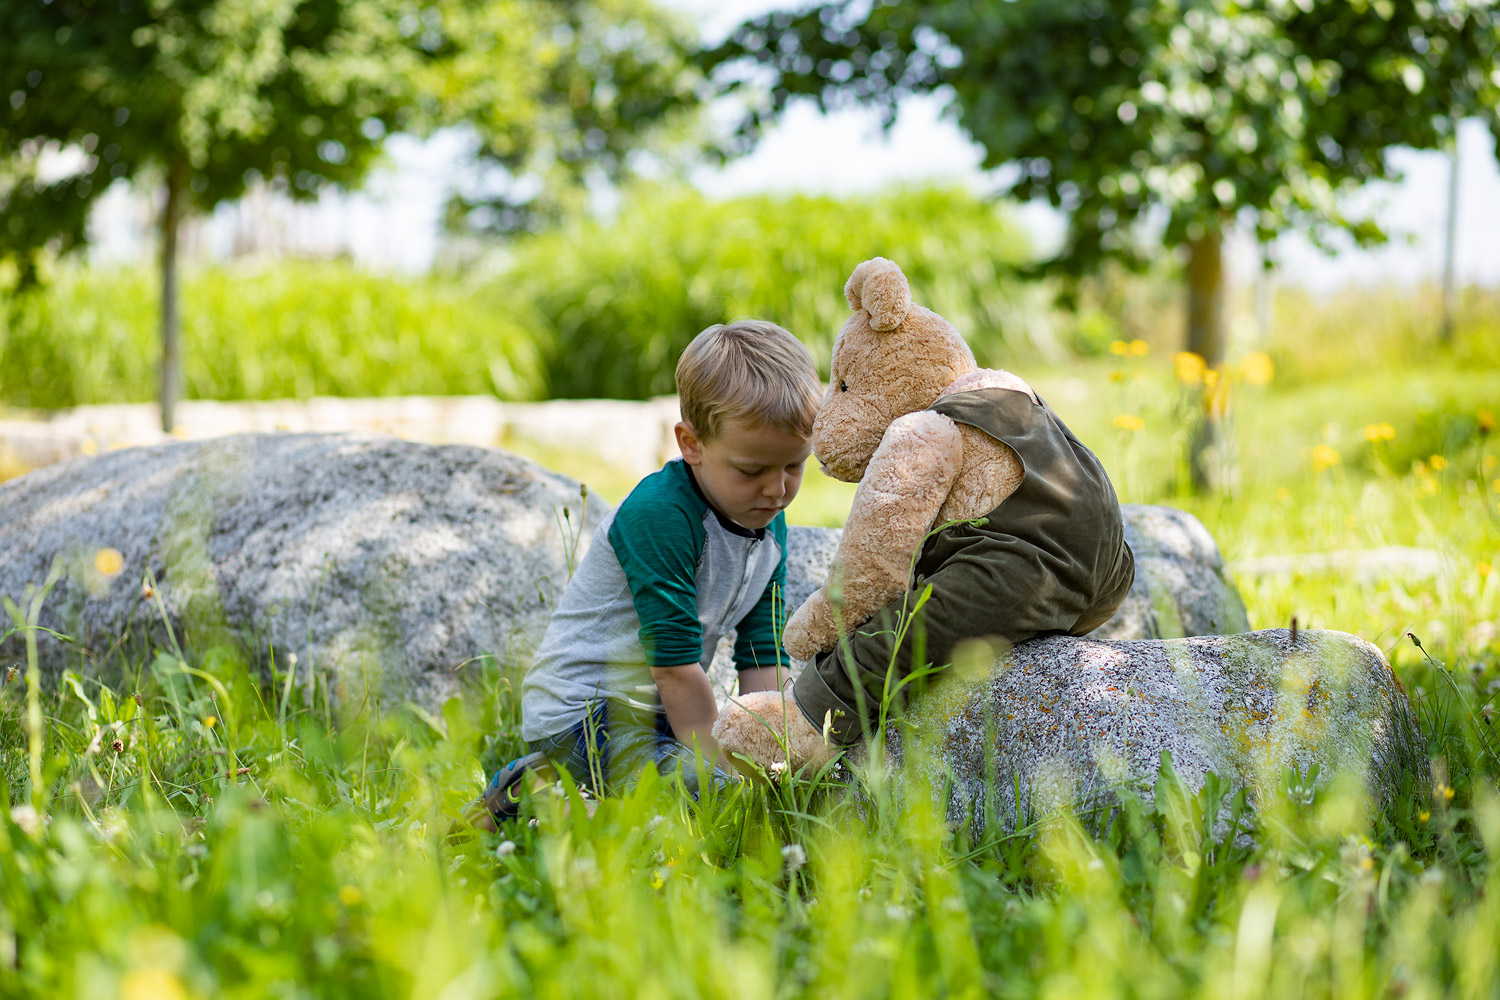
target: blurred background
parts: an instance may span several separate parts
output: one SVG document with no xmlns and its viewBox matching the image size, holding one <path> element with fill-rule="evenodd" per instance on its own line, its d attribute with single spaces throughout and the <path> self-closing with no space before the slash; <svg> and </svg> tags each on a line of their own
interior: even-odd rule
<svg viewBox="0 0 1500 1000">
<path fill-rule="evenodd" d="M 1473 452 L 1475 507 L 1495 516 L 1483 449 L 1500 397 L 1500 202 L 1497 11 L 1495 3 L 1265 2 L 829 3 L 788 8 L 765 0 L 310 0 L 55 1 L 6 4 L 0 26 L 0 476 L 111 447 L 250 429 L 355 429 L 510 446 L 586 479 L 612 501 L 664 454 L 675 356 L 701 327 L 747 314 L 775 319 L 805 340 L 823 367 L 847 310 L 839 290 L 855 263 L 879 253 L 903 265 L 920 300 L 968 336 L 980 361 L 1028 376 L 1110 465 L 1127 499 L 1234 497 L 1312 485 L 1338 474 L 1415 476 L 1413 463 Z M 796 519 L 839 523 L 849 492 L 815 480 Z M 559 407 L 547 400 L 640 400 L 640 406 Z"/>
</svg>

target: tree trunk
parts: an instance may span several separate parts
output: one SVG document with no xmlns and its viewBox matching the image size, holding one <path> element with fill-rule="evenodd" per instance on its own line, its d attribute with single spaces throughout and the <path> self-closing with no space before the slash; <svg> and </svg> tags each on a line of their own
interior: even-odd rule
<svg viewBox="0 0 1500 1000">
<path fill-rule="evenodd" d="M 1451 344 L 1453 336 L 1454 316 L 1456 308 L 1456 231 L 1458 218 L 1459 152 L 1456 129 L 1449 153 L 1450 162 L 1443 278 L 1443 293 L 1440 341 L 1444 346 Z"/>
<path fill-rule="evenodd" d="M 1224 302 L 1222 255 L 1222 232 L 1212 229 L 1189 243 L 1187 321 L 1187 350 L 1202 357 L 1210 369 L 1221 367 L 1225 357 Z M 1193 488 L 1202 491 L 1210 485 L 1209 454 L 1219 435 L 1218 416 L 1208 402 L 1206 392 L 1202 416 L 1190 440 L 1190 467 Z"/>
<path fill-rule="evenodd" d="M 169 163 L 166 180 L 166 199 L 161 218 L 161 301 L 160 314 L 162 347 L 159 394 L 162 430 L 170 434 L 174 431 L 176 405 L 181 395 L 180 350 L 180 327 L 177 298 L 177 246 L 187 179 L 187 162 L 178 154 Z"/>
</svg>

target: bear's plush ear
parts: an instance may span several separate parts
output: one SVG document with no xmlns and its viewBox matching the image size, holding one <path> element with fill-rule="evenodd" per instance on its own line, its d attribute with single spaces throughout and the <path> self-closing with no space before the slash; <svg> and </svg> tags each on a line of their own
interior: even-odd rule
<svg viewBox="0 0 1500 1000">
<path fill-rule="evenodd" d="M 898 265 L 885 258 L 876 257 L 859 264 L 846 283 L 844 292 L 852 310 L 866 309 L 870 316 L 870 325 L 874 330 L 886 332 L 896 329 L 903 321 L 912 304 L 909 283 Z"/>
</svg>

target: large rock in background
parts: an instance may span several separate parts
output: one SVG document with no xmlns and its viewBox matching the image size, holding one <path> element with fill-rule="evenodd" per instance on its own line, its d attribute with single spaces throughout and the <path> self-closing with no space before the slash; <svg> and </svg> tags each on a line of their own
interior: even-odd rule
<svg viewBox="0 0 1500 1000">
<path fill-rule="evenodd" d="M 1234 788 L 1249 788 L 1256 803 L 1275 793 L 1287 767 L 1304 779 L 1315 770 L 1323 784 L 1340 774 L 1352 774 L 1378 799 L 1387 798 L 1407 780 L 1427 786 L 1429 761 L 1406 694 L 1378 647 L 1340 631 L 1269 631 L 1157 641 L 1107 641 L 1052 636 L 1024 642 L 969 676 L 949 670 L 907 708 L 914 749 L 903 754 L 899 735 L 890 742 L 891 753 L 925 771 L 934 790 L 951 786 L 950 821 L 996 817 L 1008 828 L 1023 819 L 1066 806 L 1087 808 L 1107 799 L 1113 787 L 1132 784 L 1149 800 L 1163 750 L 1170 753 L 1175 771 L 1189 789 L 1198 791 L 1210 771 Z"/>
<path fill-rule="evenodd" d="M 64 574 L 46 601 L 40 621 L 77 639 L 69 646 L 43 635 L 39 650 L 45 666 L 83 665 L 170 644 L 155 600 L 142 597 L 142 581 L 150 576 L 173 629 L 198 649 L 217 640 L 238 643 L 259 663 L 296 654 L 302 665 L 358 685 L 371 675 L 431 706 L 455 690 L 460 666 L 486 654 L 524 664 L 568 578 L 568 560 L 580 557 L 607 505 L 590 497 L 584 511 L 579 484 L 507 452 L 470 446 L 431 446 L 384 437 L 331 434 L 252 434 L 123 450 L 42 469 L 0 486 L 0 593 L 20 601 L 25 585 L 41 582 L 57 559 Z M 123 554 L 123 570 L 107 577 L 109 558 L 95 559 L 106 548 Z M 0 652 L 10 662 L 22 655 L 15 637 Z"/>
<path fill-rule="evenodd" d="M 1093 639 L 1156 639 L 1243 632 L 1250 629 L 1243 601 L 1226 572 L 1223 560 L 1209 532 L 1193 515 L 1172 507 L 1122 504 L 1125 536 L 1136 558 L 1136 575 L 1131 591 L 1116 615 L 1089 635 Z M 794 611 L 826 578 L 842 534 L 841 529 L 792 526 L 788 531 L 787 606 Z M 721 643 L 710 674 L 714 689 L 722 698 L 736 692 L 731 635 Z"/>
</svg>

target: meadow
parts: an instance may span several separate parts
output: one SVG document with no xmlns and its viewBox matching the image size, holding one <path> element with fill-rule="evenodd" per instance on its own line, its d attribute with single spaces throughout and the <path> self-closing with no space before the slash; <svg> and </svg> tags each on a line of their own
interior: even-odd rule
<svg viewBox="0 0 1500 1000">
<path fill-rule="evenodd" d="M 519 751 L 517 664 L 489 665 L 438 716 L 373 696 L 332 703 L 325 688 L 183 636 L 150 659 L 46 687 L 20 662 L 0 689 L 0 839 L 0 996 L 243 997 L 1246 997 L 1268 995 L 1367 997 L 1500 997 L 1500 735 L 1491 723 L 1500 682 L 1500 306 L 1492 293 L 1467 296 L 1454 344 L 1435 344 L 1436 297 L 1424 291 L 1379 290 L 1323 301 L 1284 292 L 1270 338 L 1243 338 L 1217 383 L 1173 352 L 1174 331 L 1147 318 L 1093 331 L 1090 351 L 1058 360 L 990 345 L 981 359 L 1022 370 L 1107 464 L 1125 501 L 1180 504 L 1205 521 L 1232 568 L 1260 556 L 1412 546 L 1437 552 L 1441 568 L 1425 577 L 1394 562 L 1366 575 L 1317 568 L 1237 577 L 1253 627 L 1336 627 L 1378 643 L 1414 700 L 1432 760 L 1433 784 L 1380 806 L 1340 783 L 1309 789 L 1296 775 L 1259 806 L 1250 838 L 1216 838 L 1212 822 L 1224 789 L 1184 790 L 1165 761 L 1150 805 L 1125 788 L 1111 817 L 1044 816 L 1019 829 L 972 836 L 948 828 L 921 787 L 900 793 L 880 760 L 856 769 L 852 785 L 800 780 L 736 787 L 695 801 L 655 777 L 588 814 L 554 795 L 533 801 L 534 819 L 489 835 L 450 829 L 487 771 Z M 1197 496 L 1186 488 L 1184 443 L 1207 392 L 1224 421 L 1220 492 Z M 848 490 L 813 476 L 794 512 L 806 523 L 839 523 Z M 629 484 L 593 468 L 590 483 L 609 500 Z M 8 595 L 16 629 L 38 596 Z"/>
</svg>

